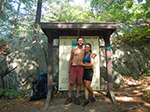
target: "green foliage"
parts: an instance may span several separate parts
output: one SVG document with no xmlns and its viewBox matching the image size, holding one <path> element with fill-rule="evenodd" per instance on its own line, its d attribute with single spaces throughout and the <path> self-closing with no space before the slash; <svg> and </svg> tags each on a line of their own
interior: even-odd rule
<svg viewBox="0 0 150 112">
<path fill-rule="evenodd" d="M 21 9 L 20 7 L 20 12 L 18 12 L 17 25 L 15 29 L 14 30 L 14 34 L 13 38 L 23 37 L 24 36 L 33 35 L 33 25 L 35 16 L 36 8 L 35 10 L 36 3 L 37 2 L 33 0 L 27 1 L 29 0 L 22 0 Z M 5 39 L 9 37 L 10 34 L 13 27 L 13 25 L 15 21 L 15 15 L 17 12 L 17 7 L 15 6 L 18 6 L 19 0 L 7 0 L 7 2 L 4 8 L 4 13 L 3 11 L 2 16 L 0 22 L 0 38 L 1 38 Z"/>
<path fill-rule="evenodd" d="M 57 2 L 55 4 L 55 2 L 49 5 L 48 7 L 44 5 L 44 6 L 46 10 L 45 12 L 46 14 L 42 16 L 41 21 L 44 22 L 90 22 L 94 21 L 93 14 L 94 13 L 89 10 L 89 6 L 85 6 L 87 5 L 83 6 L 85 7 L 81 6 L 74 5 L 72 6 L 71 4 L 67 4 L 69 3 L 64 1 L 61 1 Z"/>
<path fill-rule="evenodd" d="M 123 37 L 124 37 L 131 42 L 134 41 L 141 41 L 141 43 L 143 39 L 150 38 L 150 26 L 142 26 L 138 27 L 133 27 L 132 30 L 130 29 L 123 31 L 124 35 L 123 33 Z"/>
<path fill-rule="evenodd" d="M 132 77 L 137 80 L 138 79 L 142 76 L 138 75 L 131 74 Z"/>
<path fill-rule="evenodd" d="M 108 0 L 92 0 L 91 5 L 93 9 L 94 10 L 96 11 L 98 16 L 102 16 L 101 17 L 100 21 L 105 22 L 111 22 L 128 23 L 132 23 L 137 20 L 139 19 L 150 20 L 150 14 L 149 16 L 150 10 L 150 2 L 148 1 L 147 0 L 144 4 L 143 1 L 144 0 L 138 0 L 138 5 L 137 3 L 136 5 L 134 0 L 127 0 L 129 1 L 123 0 L 114 0 L 116 1 Z"/>
<path fill-rule="evenodd" d="M 8 99 L 12 99 L 12 98 L 23 98 L 25 96 L 23 94 L 21 91 L 15 91 L 11 89 L 5 89 L 5 90 L 2 90 L 0 91 L 0 94 L 3 94 L 3 97 L 8 98 Z M 3 93 L 4 93 L 4 94 Z"/>
<path fill-rule="evenodd" d="M 113 45 L 116 41 L 116 38 L 118 40 L 122 40 L 128 42 L 132 42 L 137 41 L 141 43 L 144 43 L 145 40 L 150 38 L 150 26 L 146 26 L 140 25 L 138 27 L 134 27 L 136 26 L 127 29 L 127 30 L 122 31 L 122 35 L 118 35 L 115 39 L 112 39 L 112 41 Z"/>
<path fill-rule="evenodd" d="M 5 39 L 1 38 L 0 37 L 0 41 L 3 41 Z"/>
<path fill-rule="evenodd" d="M 142 85 L 148 85 L 148 83 L 142 83 Z"/>
<path fill-rule="evenodd" d="M 75 1 L 73 0 L 42 0 L 42 11 L 41 22 L 93 22 L 107 22 L 128 23 L 132 23 L 139 19 L 141 19 L 149 21 L 150 19 L 150 1 L 148 0 L 144 3 L 143 2 L 142 4 L 143 0 L 138 0 L 138 4 L 134 4 L 134 0 L 104 0 L 87 0 L 85 1 L 90 1 L 92 3 L 89 5 L 79 5 L 71 4 Z M 18 14 L 17 23 L 17 25 L 14 31 L 14 35 L 13 38 L 17 38 L 25 36 L 29 36 L 33 35 L 34 22 L 35 22 L 36 9 L 37 1 L 33 0 L 22 0 L 20 11 Z M 8 38 L 11 32 L 14 22 L 17 11 L 16 7 L 19 2 L 19 0 L 7 0 L 7 2 L 4 8 L 4 10 L 1 17 L 0 24 L 0 39 L 4 39 Z M 134 33 L 133 31 L 133 36 L 135 34 L 137 30 L 136 29 Z M 144 32 L 147 33 L 147 31 Z M 140 34 L 139 39 L 141 35 Z M 122 37 L 117 37 L 120 38 Z"/>
<path fill-rule="evenodd" d="M 148 70 L 148 71 L 144 73 L 144 76 L 150 76 L 150 70 Z"/>
</svg>

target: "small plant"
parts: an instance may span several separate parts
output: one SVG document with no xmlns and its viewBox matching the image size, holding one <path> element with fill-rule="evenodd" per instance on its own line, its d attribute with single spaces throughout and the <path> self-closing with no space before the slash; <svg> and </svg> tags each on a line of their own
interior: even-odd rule
<svg viewBox="0 0 150 112">
<path fill-rule="evenodd" d="M 5 39 L 1 38 L 0 37 L 0 41 L 3 41 Z"/>
<path fill-rule="evenodd" d="M 0 94 L 4 94 L 1 96 L 8 99 L 19 98 L 23 98 L 24 96 L 22 92 L 20 91 L 15 91 L 11 89 L 4 89 L 6 90 L 2 90 L 1 89 Z"/>
<path fill-rule="evenodd" d="M 132 74 L 130 75 L 135 79 L 139 79 L 140 77 L 140 75 L 136 75 Z"/>
<path fill-rule="evenodd" d="M 148 70 L 148 71 L 144 73 L 144 76 L 150 76 L 150 70 Z"/>
<path fill-rule="evenodd" d="M 148 85 L 148 83 L 142 83 L 142 85 Z"/>
</svg>

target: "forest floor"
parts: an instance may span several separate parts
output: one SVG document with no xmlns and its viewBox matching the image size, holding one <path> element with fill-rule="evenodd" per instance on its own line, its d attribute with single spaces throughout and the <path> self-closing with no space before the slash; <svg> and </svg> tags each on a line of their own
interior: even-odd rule
<svg viewBox="0 0 150 112">
<path fill-rule="evenodd" d="M 29 101 L 30 99 L 30 97 L 26 97 L 21 99 L 14 99 L 10 100 L 6 99 L 1 99 L 0 106 L 0 111 L 3 112 L 50 112 L 48 111 L 55 112 L 82 112 L 80 111 L 87 112 L 150 112 L 150 76 L 143 76 L 137 79 L 136 79 L 132 77 L 124 77 L 125 79 L 125 84 L 118 89 L 113 89 L 117 103 L 117 105 L 114 105 L 106 95 L 107 90 L 101 90 L 101 92 L 95 92 L 96 97 L 96 101 L 93 103 L 88 104 L 86 107 L 82 107 L 82 105 L 85 99 L 84 98 L 84 92 L 80 97 L 81 105 L 76 105 L 73 101 L 72 103 L 68 105 L 64 105 L 65 102 L 67 98 L 67 92 L 61 92 L 57 91 L 54 95 L 53 99 L 51 100 L 50 105 L 49 107 L 45 108 L 45 103 L 46 99 L 43 99 L 35 101 Z"/>
</svg>

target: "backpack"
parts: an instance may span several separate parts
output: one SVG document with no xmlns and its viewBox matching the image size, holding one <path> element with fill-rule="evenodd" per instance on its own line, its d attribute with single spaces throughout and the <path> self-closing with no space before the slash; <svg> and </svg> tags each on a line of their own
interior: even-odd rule
<svg viewBox="0 0 150 112">
<path fill-rule="evenodd" d="M 34 100 L 38 100 L 41 99 L 46 98 L 47 92 L 47 73 L 43 73 L 39 75 L 37 80 L 32 83 L 33 85 L 32 86 L 33 96 L 31 96 L 30 101 Z"/>
</svg>

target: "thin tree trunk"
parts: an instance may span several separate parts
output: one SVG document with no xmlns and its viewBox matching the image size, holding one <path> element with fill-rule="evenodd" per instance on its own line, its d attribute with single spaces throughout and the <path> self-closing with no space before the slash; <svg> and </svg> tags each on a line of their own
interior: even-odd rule
<svg viewBox="0 0 150 112">
<path fill-rule="evenodd" d="M 37 6 L 36 17 L 34 25 L 34 32 L 33 41 L 39 42 L 39 36 L 40 24 L 41 14 L 42 0 L 38 0 Z"/>
<path fill-rule="evenodd" d="M 0 20 L 2 15 L 2 14 L 4 10 L 4 8 L 6 4 L 7 0 L 2 1 L 4 2 L 0 2 Z"/>
<path fill-rule="evenodd" d="M 16 12 L 15 17 L 14 24 L 12 26 L 11 33 L 9 37 L 11 40 L 12 36 L 13 38 L 15 27 L 16 29 L 18 16 L 20 9 L 20 5 L 21 7 L 22 0 L 20 0 L 19 5 L 18 3 L 17 14 Z"/>
</svg>

